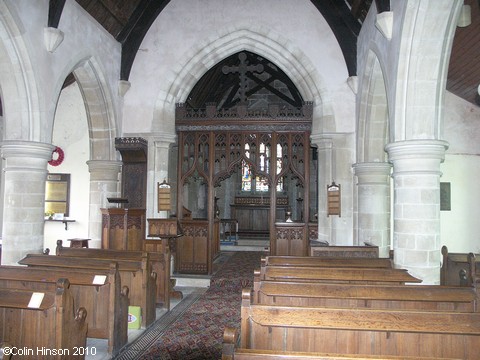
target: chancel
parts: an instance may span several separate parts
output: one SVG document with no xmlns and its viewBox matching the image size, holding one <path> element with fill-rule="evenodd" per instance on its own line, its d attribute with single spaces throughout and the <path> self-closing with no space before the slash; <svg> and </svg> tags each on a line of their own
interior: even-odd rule
<svg viewBox="0 0 480 360">
<path fill-rule="evenodd" d="M 233 359 L 449 358 L 476 359 L 480 349 L 478 227 L 480 159 L 479 155 L 480 5 L 477 0 L 245 0 L 132 0 L 128 1 L 52 0 L 5 0 L 0 2 L 0 163 L 0 346 L 6 359 L 11 349 L 73 349 L 83 349 L 76 359 Z"/>
</svg>

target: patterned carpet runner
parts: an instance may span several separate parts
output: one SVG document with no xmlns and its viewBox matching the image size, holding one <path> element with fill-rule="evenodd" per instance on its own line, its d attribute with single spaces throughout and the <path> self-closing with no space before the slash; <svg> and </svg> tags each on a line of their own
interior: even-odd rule
<svg viewBox="0 0 480 360">
<path fill-rule="evenodd" d="M 168 315 L 164 316 L 156 322 L 140 337 L 120 354 L 116 359 L 126 359 L 130 360 L 145 359 L 176 360 L 212 360 L 221 359 L 221 349 L 224 329 L 228 326 L 240 328 L 240 309 L 242 288 L 246 286 L 253 286 L 253 270 L 260 268 L 262 252 L 234 252 L 223 256 L 220 262 L 219 268 L 212 277 L 210 287 L 191 294 L 179 303 Z"/>
</svg>

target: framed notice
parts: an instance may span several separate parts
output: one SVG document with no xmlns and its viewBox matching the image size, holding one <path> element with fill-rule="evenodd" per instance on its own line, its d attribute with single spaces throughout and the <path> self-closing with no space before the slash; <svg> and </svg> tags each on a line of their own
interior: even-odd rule
<svg viewBox="0 0 480 360">
<path fill-rule="evenodd" d="M 327 185 L 327 216 L 334 215 L 342 216 L 341 215 L 341 188 L 339 184 L 335 184 L 333 181 L 331 185 Z"/>
<path fill-rule="evenodd" d="M 68 217 L 69 215 L 69 200 L 70 178 L 70 174 L 59 174 L 49 173 L 47 176 L 45 194 L 45 214 L 62 214 Z"/>
<path fill-rule="evenodd" d="M 449 182 L 441 182 L 440 185 L 440 210 L 443 211 L 450 211 L 451 209 L 451 187 Z"/>
</svg>

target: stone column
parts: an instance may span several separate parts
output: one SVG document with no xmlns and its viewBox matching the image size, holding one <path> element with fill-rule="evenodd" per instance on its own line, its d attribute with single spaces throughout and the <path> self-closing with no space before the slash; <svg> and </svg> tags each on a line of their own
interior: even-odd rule
<svg viewBox="0 0 480 360">
<path fill-rule="evenodd" d="M 379 162 L 369 162 L 353 164 L 354 173 L 357 177 L 358 210 L 358 227 L 357 232 L 358 244 L 362 245 L 366 242 L 373 244 L 379 247 L 379 252 L 381 257 L 388 257 L 390 249 L 390 181 L 391 164 Z"/>
<path fill-rule="evenodd" d="M 149 141 L 148 167 L 147 190 L 147 218 L 167 218 L 170 214 L 166 211 L 158 212 L 157 195 L 157 183 L 162 183 L 165 179 L 171 186 L 172 202 L 173 200 L 173 194 L 176 189 L 176 185 L 172 180 L 176 178 L 176 174 L 171 174 L 169 177 L 169 163 L 172 161 L 176 161 L 176 158 L 171 160 L 170 148 L 171 144 L 174 144 L 176 140 L 176 135 L 163 135 L 150 138 Z"/>
<path fill-rule="evenodd" d="M 101 248 L 102 220 L 101 208 L 105 208 L 113 205 L 109 205 L 107 199 L 109 197 L 119 197 L 119 176 L 121 172 L 122 162 L 120 161 L 98 160 L 91 160 L 87 162 L 89 168 L 90 176 L 89 222 L 89 229 L 90 247 Z"/>
<path fill-rule="evenodd" d="M 327 215 L 327 195 L 326 191 L 327 187 L 331 182 L 332 176 L 333 150 L 333 139 L 322 138 L 314 139 L 312 138 L 312 142 L 317 146 L 318 164 L 318 188 L 317 186 L 318 196 L 318 240 L 321 241 L 331 242 L 332 234 L 332 230 L 330 218 Z"/>
<path fill-rule="evenodd" d="M 4 165 L 4 203 L 2 239 L 2 265 L 14 265 L 28 253 L 38 253 L 43 251 L 44 237 L 45 187 L 48 161 L 52 159 L 52 151 L 56 148 L 52 144 L 24 141 L 5 141 L 1 146 L 2 156 L 5 160 Z"/>
<path fill-rule="evenodd" d="M 394 191 L 394 218 L 393 243 L 395 262 L 396 266 L 408 269 L 412 275 L 423 280 L 423 284 L 440 284 L 440 251 L 441 247 L 440 232 L 440 164 L 444 159 L 448 143 L 438 140 L 408 140 L 387 144 L 386 150 L 393 165 Z"/>
</svg>

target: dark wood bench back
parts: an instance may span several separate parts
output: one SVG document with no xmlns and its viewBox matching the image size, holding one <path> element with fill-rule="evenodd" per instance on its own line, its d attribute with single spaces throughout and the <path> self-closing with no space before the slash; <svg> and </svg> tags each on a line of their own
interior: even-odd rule
<svg viewBox="0 0 480 360">
<path fill-rule="evenodd" d="M 157 294 L 156 303 L 169 311 L 170 307 L 170 251 L 163 252 L 165 253 L 130 250 L 96 249 L 98 248 L 79 248 L 63 247 L 63 240 L 57 240 L 56 252 L 56 256 L 98 259 L 106 259 L 112 261 L 126 260 L 141 261 L 145 258 L 148 258 L 152 265 L 152 269 L 157 275 Z"/>
<path fill-rule="evenodd" d="M 411 285 L 407 286 L 399 285 L 367 285 L 345 284 L 261 281 L 253 296 L 254 304 L 293 306 L 314 306 L 394 309 L 427 310 L 437 311 L 466 312 L 480 311 L 478 307 L 479 295 L 475 288 L 463 287 L 444 287 L 433 285 Z"/>
<path fill-rule="evenodd" d="M 57 280 L 62 277 L 68 278 L 71 292 L 74 298 L 75 304 L 80 304 L 86 309 L 88 326 L 87 337 L 108 339 L 108 354 L 115 354 L 128 342 L 128 322 L 129 290 L 127 286 L 121 287 L 120 275 L 116 263 L 111 263 L 110 270 L 96 270 L 84 269 L 80 270 L 52 268 L 35 268 L 19 266 L 0 266 L 0 288 L 18 289 L 40 291 L 55 291 Z"/>
<path fill-rule="evenodd" d="M 260 280 L 300 281 L 312 282 L 310 281 L 357 283 L 370 284 L 368 283 L 385 284 L 394 284 L 419 283 L 422 281 L 410 275 L 406 270 L 402 269 L 362 268 L 343 268 L 339 267 L 333 268 L 309 267 L 304 266 L 300 267 L 290 266 L 268 266 L 261 269 Z"/>
<path fill-rule="evenodd" d="M 362 257 L 352 258 L 336 257 L 338 258 L 316 257 L 306 257 L 284 256 L 268 256 L 262 259 L 262 265 L 269 266 L 269 265 L 284 266 L 291 266 L 322 267 L 342 267 L 363 268 L 367 267 L 372 268 L 393 268 L 393 260 L 386 258 L 368 258 Z"/>
<path fill-rule="evenodd" d="M 20 349 L 35 349 L 39 348 L 52 349 L 66 349 L 72 355 L 77 348 L 85 348 L 87 327 L 85 308 L 76 306 L 69 288 L 70 284 L 67 279 L 59 279 L 55 291 L 43 291 L 44 296 L 38 308 L 29 307 L 30 300 L 35 292 L 27 290 L 9 289 L 0 288 L 0 343 L 5 342 Z M 21 359 L 36 359 L 41 358 L 35 351 L 26 355 Z M 73 355 L 60 357 L 57 358 L 74 359 Z"/>
<path fill-rule="evenodd" d="M 367 245 L 365 246 L 312 246 L 310 252 L 310 256 L 321 257 L 346 257 L 351 258 L 360 257 L 364 257 L 379 258 L 379 248 L 376 246 Z"/>
<path fill-rule="evenodd" d="M 436 359 L 446 358 L 477 359 L 480 352 L 480 313 L 455 313 L 451 312 L 365 309 L 341 308 L 256 305 L 251 303 L 251 294 L 245 291 L 242 295 L 241 318 L 241 333 L 240 346 L 244 348 L 283 351 L 299 351 L 341 354 L 413 356 L 430 356 Z"/>
<path fill-rule="evenodd" d="M 402 356 L 384 355 L 380 356 L 372 355 L 365 355 L 349 354 L 345 355 L 341 354 L 331 354 L 315 352 L 293 351 L 283 351 L 242 348 L 238 347 L 238 337 L 239 339 L 238 329 L 227 327 L 224 332 L 222 347 L 222 360 L 309 360 L 432 360 L 432 357 Z"/>
<path fill-rule="evenodd" d="M 122 285 L 128 286 L 130 299 L 130 305 L 140 306 L 142 310 L 142 326 L 147 328 L 156 318 L 156 273 L 152 270 L 152 266 L 148 256 L 139 260 L 117 260 Z M 26 265 L 30 267 L 40 268 L 44 267 L 51 268 L 76 269 L 81 272 L 84 269 L 106 270 L 110 268 L 111 260 L 105 259 L 67 257 L 39 254 L 29 254 L 24 258 L 17 262 L 22 265 Z"/>
</svg>

